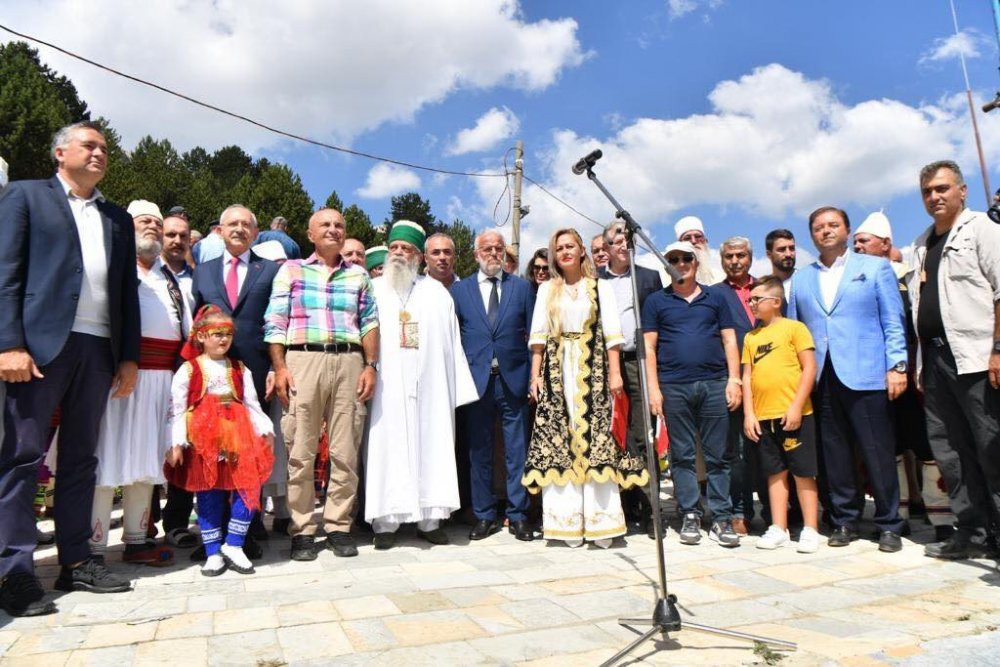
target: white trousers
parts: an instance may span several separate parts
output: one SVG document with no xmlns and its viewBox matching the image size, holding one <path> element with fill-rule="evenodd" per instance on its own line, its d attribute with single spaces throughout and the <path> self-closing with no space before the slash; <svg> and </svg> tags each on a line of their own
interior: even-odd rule
<svg viewBox="0 0 1000 667">
<path fill-rule="evenodd" d="M 578 543 L 585 539 L 596 542 L 607 540 L 626 533 L 625 520 L 621 504 L 619 487 L 615 481 L 597 482 L 589 480 L 583 484 L 549 485 L 542 487 L 543 532 L 545 539 L 563 540 L 569 543 Z M 604 546 L 610 542 L 605 542 L 600 546 Z"/>
<path fill-rule="evenodd" d="M 132 544 L 136 545 L 145 543 L 148 524 L 153 485 L 146 483 L 134 483 L 123 487 L 123 542 L 127 545 Z M 114 487 L 100 486 L 95 488 L 92 512 L 92 535 L 90 539 L 90 549 L 92 553 L 103 554 L 107 549 L 114 492 Z"/>
<path fill-rule="evenodd" d="M 383 517 L 379 518 L 374 518 L 372 522 L 373 531 L 376 533 L 392 533 L 396 532 L 401 524 L 397 520 L 392 517 Z M 417 528 L 423 532 L 429 532 L 438 528 L 440 524 L 440 519 L 424 519 L 417 522 Z"/>
</svg>

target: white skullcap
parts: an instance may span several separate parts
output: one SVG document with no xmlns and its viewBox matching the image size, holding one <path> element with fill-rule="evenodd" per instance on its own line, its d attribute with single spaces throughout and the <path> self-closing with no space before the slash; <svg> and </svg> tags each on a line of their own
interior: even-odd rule
<svg viewBox="0 0 1000 667">
<path fill-rule="evenodd" d="M 145 215 L 150 215 L 162 221 L 163 217 L 159 208 L 155 203 L 145 200 L 134 200 L 127 206 L 127 212 L 134 218 Z"/>
<path fill-rule="evenodd" d="M 260 243 L 252 247 L 253 252 L 261 258 L 273 261 L 283 261 L 288 259 L 284 248 L 278 240 L 269 240 Z"/>
<path fill-rule="evenodd" d="M 693 230 L 699 231 L 704 235 L 704 227 L 702 222 L 698 217 L 692 216 L 685 216 L 675 223 L 674 229 L 676 238 L 679 239 L 686 233 Z"/>
<path fill-rule="evenodd" d="M 892 239 L 892 232 L 889 219 L 881 211 L 871 213 L 855 231 L 855 234 L 864 233 L 883 239 Z"/>
</svg>

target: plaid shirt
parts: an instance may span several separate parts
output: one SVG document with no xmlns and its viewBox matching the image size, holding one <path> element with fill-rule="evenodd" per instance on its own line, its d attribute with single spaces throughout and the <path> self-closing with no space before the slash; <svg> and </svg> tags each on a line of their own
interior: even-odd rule
<svg viewBox="0 0 1000 667">
<path fill-rule="evenodd" d="M 314 253 L 305 260 L 287 260 L 280 268 L 273 281 L 270 302 L 264 317 L 264 342 L 287 345 L 335 343 L 360 343 L 363 336 L 378 326 L 376 303 L 368 273 L 363 269 L 342 259 L 334 269 L 327 266 Z"/>
</svg>

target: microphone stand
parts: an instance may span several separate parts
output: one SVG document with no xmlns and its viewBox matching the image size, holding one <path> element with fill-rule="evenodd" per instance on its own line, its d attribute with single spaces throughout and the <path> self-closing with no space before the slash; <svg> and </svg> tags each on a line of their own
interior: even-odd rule
<svg viewBox="0 0 1000 667">
<path fill-rule="evenodd" d="M 648 630 L 602 664 L 602 667 L 614 665 L 658 632 L 664 641 L 669 639 L 669 633 L 686 629 L 768 645 L 781 649 L 795 650 L 798 646 L 792 642 L 684 621 L 678 612 L 676 595 L 669 593 L 664 558 L 664 536 L 660 503 L 659 472 L 649 408 L 648 379 L 646 373 L 646 353 L 641 326 L 637 315 L 635 336 L 639 383 L 643 403 L 639 410 L 642 418 L 646 444 L 646 461 L 649 474 L 649 492 L 656 545 L 659 590 L 651 618 L 620 618 L 618 622 L 623 626 L 650 626 Z M 679 280 L 679 273 L 656 251 L 656 247 L 642 229 L 599 180 L 593 170 L 593 161 L 586 161 L 587 178 L 594 183 L 615 208 L 617 218 L 624 222 L 631 263 L 630 276 L 633 303 L 637 314 L 639 309 L 635 256 L 635 236 L 639 237 L 659 260 L 673 280 Z"/>
</svg>

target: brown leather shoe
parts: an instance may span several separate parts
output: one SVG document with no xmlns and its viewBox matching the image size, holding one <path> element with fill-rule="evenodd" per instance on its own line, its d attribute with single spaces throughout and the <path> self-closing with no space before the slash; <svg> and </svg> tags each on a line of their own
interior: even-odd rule
<svg viewBox="0 0 1000 667">
<path fill-rule="evenodd" d="M 732 526 L 734 531 L 737 535 L 744 536 L 748 536 L 748 526 L 747 521 L 743 518 L 732 518 Z"/>
</svg>

